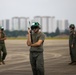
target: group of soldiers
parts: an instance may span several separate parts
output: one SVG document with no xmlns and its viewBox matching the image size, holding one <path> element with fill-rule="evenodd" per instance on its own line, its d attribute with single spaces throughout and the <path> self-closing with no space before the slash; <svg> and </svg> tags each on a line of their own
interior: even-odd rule
<svg viewBox="0 0 76 75">
<path fill-rule="evenodd" d="M 32 24 L 31 29 L 31 31 L 29 28 L 28 30 L 28 34 L 27 45 L 30 46 L 30 62 L 32 67 L 33 75 L 44 75 L 44 64 L 43 51 L 43 45 L 45 38 L 45 37 L 44 33 L 43 33 L 39 31 L 40 27 L 39 25 L 41 25 L 37 22 L 36 22 Z M 70 32 L 69 37 L 69 48 L 70 52 L 71 62 L 70 61 L 69 65 L 76 65 L 76 36 L 75 25 L 73 24 L 72 23 L 69 27 Z M 33 33 L 31 32 L 32 29 Z"/>
<path fill-rule="evenodd" d="M 44 48 L 43 50 L 43 45 L 45 38 L 45 34 L 44 33 L 40 31 L 40 24 L 37 22 L 33 22 L 31 26 L 31 28 L 28 28 L 28 32 L 27 45 L 30 46 L 30 61 L 33 73 L 33 75 L 44 75 L 44 59 L 43 54 Z M 69 27 L 70 32 L 69 39 L 69 48 L 70 50 L 71 62 L 68 64 L 72 65 L 76 65 L 76 36 L 75 25 L 73 24 L 72 23 Z M 7 53 L 4 40 L 6 40 L 6 36 L 4 32 L 4 30 L 1 26 L 0 29 L 0 65 L 3 64 L 5 64 L 4 60 L 5 60 Z"/>
</svg>

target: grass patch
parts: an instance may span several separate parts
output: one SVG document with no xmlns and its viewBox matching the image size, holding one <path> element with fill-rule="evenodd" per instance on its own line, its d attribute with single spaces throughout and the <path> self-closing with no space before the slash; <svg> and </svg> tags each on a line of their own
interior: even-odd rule
<svg viewBox="0 0 76 75">
<path fill-rule="evenodd" d="M 62 37 L 64 38 L 56 37 L 47 37 L 44 39 L 49 40 L 64 40 L 69 38 L 67 37 Z M 7 40 L 27 40 L 27 38 L 25 37 L 7 37 Z"/>
</svg>

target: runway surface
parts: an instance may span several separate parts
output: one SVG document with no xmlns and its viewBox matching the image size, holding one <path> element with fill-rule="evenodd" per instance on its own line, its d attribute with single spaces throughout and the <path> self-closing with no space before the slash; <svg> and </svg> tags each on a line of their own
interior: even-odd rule
<svg viewBox="0 0 76 75">
<path fill-rule="evenodd" d="M 45 64 L 44 62 L 45 68 L 45 75 L 76 75 L 76 65 L 68 65 L 68 64 L 70 61 L 69 49 L 68 44 L 68 40 L 45 40 L 44 45 L 44 60 Z M 6 40 L 5 43 L 6 43 L 7 53 L 8 53 L 5 61 L 7 63 L 4 65 L 0 65 L 0 75 L 32 75 L 31 64 L 30 66 L 29 57 L 29 48 L 26 44 L 26 40 Z"/>
</svg>

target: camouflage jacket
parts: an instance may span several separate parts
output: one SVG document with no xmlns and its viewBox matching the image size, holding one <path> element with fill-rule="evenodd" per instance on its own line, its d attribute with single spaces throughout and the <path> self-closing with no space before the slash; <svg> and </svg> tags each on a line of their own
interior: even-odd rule
<svg viewBox="0 0 76 75">
<path fill-rule="evenodd" d="M 72 45 L 76 44 L 76 31 L 70 31 L 69 42 L 70 45 L 74 44 Z"/>
</svg>

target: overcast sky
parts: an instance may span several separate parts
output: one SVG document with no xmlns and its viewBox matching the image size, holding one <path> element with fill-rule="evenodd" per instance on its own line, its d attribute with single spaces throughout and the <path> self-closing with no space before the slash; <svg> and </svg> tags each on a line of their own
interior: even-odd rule
<svg viewBox="0 0 76 75">
<path fill-rule="evenodd" d="M 66 19 L 68 19 L 70 23 L 72 23 L 76 24 L 76 0 L 0 0 L 0 19 L 10 19 L 15 16 L 24 17 L 28 17 L 33 18 L 35 16 L 55 16 L 56 19 L 63 19 L 61 20 Z"/>
</svg>

